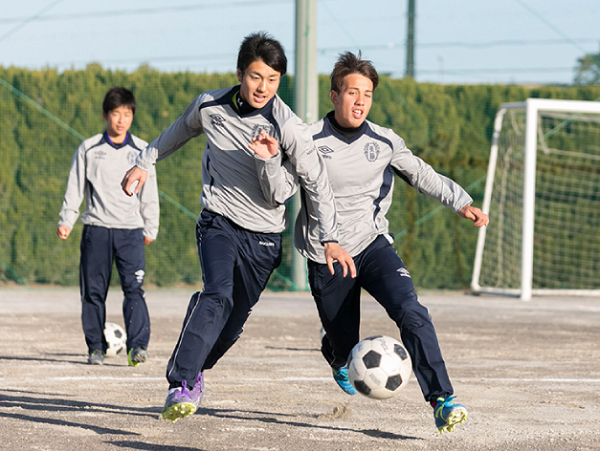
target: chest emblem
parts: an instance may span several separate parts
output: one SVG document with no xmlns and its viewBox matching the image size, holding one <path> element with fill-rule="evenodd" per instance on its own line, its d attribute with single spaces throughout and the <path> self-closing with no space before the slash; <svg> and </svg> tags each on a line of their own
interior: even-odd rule
<svg viewBox="0 0 600 451">
<path fill-rule="evenodd" d="M 136 160 L 138 155 L 138 153 L 134 151 L 131 151 L 127 153 L 127 157 L 128 163 L 132 165 L 132 166 L 136 164 Z"/>
<path fill-rule="evenodd" d="M 255 138 L 259 136 L 262 130 L 264 130 L 269 136 L 274 137 L 274 126 L 271 124 L 255 124 L 252 130 L 252 137 Z"/>
<path fill-rule="evenodd" d="M 380 152 L 380 147 L 378 143 L 376 142 L 368 142 L 365 146 L 363 151 L 367 160 L 370 162 L 372 162 L 376 161 Z"/>
</svg>

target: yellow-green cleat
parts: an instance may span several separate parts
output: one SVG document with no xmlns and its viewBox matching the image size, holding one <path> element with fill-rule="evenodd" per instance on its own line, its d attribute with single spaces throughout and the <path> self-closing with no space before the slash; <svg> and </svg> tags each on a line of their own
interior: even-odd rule
<svg viewBox="0 0 600 451">
<path fill-rule="evenodd" d="M 448 432 L 452 432 L 457 424 L 466 422 L 468 412 L 464 405 L 453 403 L 454 396 L 446 398 L 438 398 L 436 407 L 434 409 L 434 417 L 436 426 L 440 433 Z"/>
<path fill-rule="evenodd" d="M 136 346 L 129 350 L 128 355 L 128 362 L 129 366 L 137 366 L 141 363 L 145 362 L 149 359 L 149 355 L 147 351 L 143 348 L 139 346 Z"/>
</svg>

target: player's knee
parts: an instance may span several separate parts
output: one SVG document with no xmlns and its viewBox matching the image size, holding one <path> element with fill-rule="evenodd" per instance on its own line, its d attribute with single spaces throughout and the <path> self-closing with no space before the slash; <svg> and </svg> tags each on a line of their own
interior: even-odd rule
<svg viewBox="0 0 600 451">
<path fill-rule="evenodd" d="M 431 317 L 427 308 L 418 302 L 416 295 L 414 298 L 404 303 L 401 309 L 398 313 L 398 317 L 397 321 L 403 330 L 407 328 L 413 329 L 422 327 L 431 323 Z"/>
<path fill-rule="evenodd" d="M 205 285 L 202 294 L 202 298 L 206 300 L 210 300 L 214 303 L 223 307 L 227 309 L 233 309 L 233 291 L 232 287 L 226 285 L 216 284 L 211 284 L 209 285 Z"/>
</svg>

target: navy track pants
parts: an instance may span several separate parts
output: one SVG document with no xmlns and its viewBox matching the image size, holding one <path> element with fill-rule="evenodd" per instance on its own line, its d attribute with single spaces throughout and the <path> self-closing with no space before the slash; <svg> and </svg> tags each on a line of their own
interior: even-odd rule
<svg viewBox="0 0 600 451">
<path fill-rule="evenodd" d="M 410 274 L 386 235 L 381 235 L 354 259 L 358 276 L 354 279 L 348 276 L 344 278 L 340 264 L 335 264 L 335 275 L 331 275 L 326 265 L 308 261 L 310 285 L 326 335 L 322 341 L 322 353 L 332 367 L 340 367 L 346 365 L 351 349 L 360 341 L 360 296 L 362 287 L 380 303 L 399 328 L 401 340 L 411 356 L 414 372 L 426 400 L 430 401 L 453 394 L 453 390 L 441 352 L 433 323 L 427 309 L 419 303 Z"/>
<path fill-rule="evenodd" d="M 103 334 L 106 317 L 106 298 L 109 288 L 114 260 L 119 275 L 124 296 L 122 309 L 127 337 L 127 349 L 137 346 L 147 348 L 150 336 L 150 321 L 144 293 L 142 288 L 145 272 L 144 238 L 142 229 L 116 229 L 85 225 L 83 231 L 81 242 L 80 277 L 80 287 L 82 306 L 82 324 L 89 353 L 96 348 L 106 351 L 107 345 Z"/>
<path fill-rule="evenodd" d="M 180 336 L 167 366 L 167 378 L 171 388 L 179 386 L 184 379 L 189 387 L 193 386 L 199 372 L 211 368 L 238 339 L 253 307 L 257 302 L 273 271 L 281 262 L 281 235 L 256 233 L 242 228 L 220 215 L 203 210 L 196 228 L 198 249 L 204 285 L 202 292 L 195 293 L 191 298 Z"/>
</svg>

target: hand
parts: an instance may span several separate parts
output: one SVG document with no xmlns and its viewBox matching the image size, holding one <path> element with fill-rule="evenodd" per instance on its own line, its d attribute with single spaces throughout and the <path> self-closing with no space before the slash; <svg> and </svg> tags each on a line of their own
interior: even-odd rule
<svg viewBox="0 0 600 451">
<path fill-rule="evenodd" d="M 349 268 L 352 279 L 356 277 L 356 268 L 352 257 L 337 243 L 330 242 L 324 244 L 326 261 L 331 274 L 334 275 L 335 271 L 333 265 L 334 261 L 336 261 L 342 265 L 343 271 L 343 277 L 346 277 Z"/>
<path fill-rule="evenodd" d="M 60 239 L 66 240 L 70 234 L 72 229 L 66 226 L 62 225 L 58 227 L 56 232 Z"/>
<path fill-rule="evenodd" d="M 472 220 L 475 226 L 480 227 L 489 225 L 489 217 L 478 208 L 469 205 L 465 205 L 459 212 L 459 215 L 464 218 Z"/>
<path fill-rule="evenodd" d="M 125 175 L 121 183 L 122 188 L 126 195 L 130 197 L 134 194 L 138 194 L 145 182 L 147 178 L 147 172 L 134 165 Z M 132 185 L 137 182 L 134 191 L 131 191 Z"/>
<path fill-rule="evenodd" d="M 144 243 L 146 246 L 153 242 L 154 240 L 154 239 L 144 236 Z"/>
<path fill-rule="evenodd" d="M 277 140 L 269 135 L 267 134 L 265 130 L 261 130 L 259 136 L 252 138 L 252 144 L 248 144 L 248 147 L 256 153 L 260 157 L 264 159 L 269 159 L 275 156 L 279 153 L 279 149 Z"/>
</svg>

